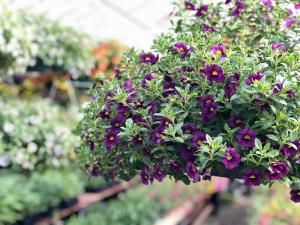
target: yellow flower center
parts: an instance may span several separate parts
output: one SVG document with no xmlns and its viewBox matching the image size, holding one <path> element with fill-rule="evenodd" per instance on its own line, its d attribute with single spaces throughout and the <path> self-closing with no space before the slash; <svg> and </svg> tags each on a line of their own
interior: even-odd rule
<svg viewBox="0 0 300 225">
<path fill-rule="evenodd" d="M 239 120 L 238 118 L 236 121 L 236 124 L 240 124 L 241 122 L 240 118 Z"/>
<path fill-rule="evenodd" d="M 233 157 L 231 155 L 227 155 L 227 157 L 226 157 L 228 161 L 229 159 L 229 161 L 233 159 Z"/>
<path fill-rule="evenodd" d="M 199 141 L 197 142 L 199 146 L 203 143 L 202 142 L 201 140 L 197 140 Z"/>
<path fill-rule="evenodd" d="M 202 15 L 203 14 L 206 14 L 206 11 L 205 10 L 201 10 Z"/>
<path fill-rule="evenodd" d="M 186 130 L 186 133 L 191 134 L 192 133 L 191 130 Z"/>
<path fill-rule="evenodd" d="M 169 125 L 169 122 L 167 121 L 166 120 L 165 125 Z"/>
<path fill-rule="evenodd" d="M 150 61 L 151 59 L 152 58 L 148 56 L 146 57 L 145 58 L 146 61 Z"/>
<path fill-rule="evenodd" d="M 300 191 L 299 192 L 298 190 L 297 195 L 300 196 Z"/>
<path fill-rule="evenodd" d="M 216 53 L 217 54 L 221 55 L 222 53 L 222 51 L 221 50 L 217 50 Z"/>
<path fill-rule="evenodd" d="M 139 102 L 136 103 L 137 106 L 141 106 L 141 103 Z"/>
<path fill-rule="evenodd" d="M 184 52 L 186 50 L 182 47 L 180 47 L 178 48 L 179 52 Z"/>
<path fill-rule="evenodd" d="M 204 102 L 207 104 L 211 102 L 212 101 L 209 99 Z"/>
<path fill-rule="evenodd" d="M 117 127 L 121 125 L 119 123 L 115 123 L 116 128 Z"/>
<path fill-rule="evenodd" d="M 105 112 L 106 117 L 108 114 L 109 116 L 109 112 Z"/>
<path fill-rule="evenodd" d="M 257 177 L 254 175 L 249 176 L 250 179 L 255 179 Z"/>
<path fill-rule="evenodd" d="M 213 76 L 217 76 L 218 74 L 218 72 L 217 71 L 213 71 L 212 74 Z"/>
<path fill-rule="evenodd" d="M 214 110 L 214 108 L 212 107 L 210 107 L 210 111 L 213 112 Z"/>
<path fill-rule="evenodd" d="M 245 134 L 244 139 L 249 140 L 252 138 L 248 135 L 246 135 Z"/>
<path fill-rule="evenodd" d="M 142 141 L 143 140 L 140 136 L 138 139 L 138 141 Z"/>
<path fill-rule="evenodd" d="M 114 141 L 116 139 L 112 136 L 110 136 L 109 139 L 110 141 Z"/>
<path fill-rule="evenodd" d="M 191 9 L 193 7 L 191 5 L 187 5 L 187 9 Z"/>
</svg>

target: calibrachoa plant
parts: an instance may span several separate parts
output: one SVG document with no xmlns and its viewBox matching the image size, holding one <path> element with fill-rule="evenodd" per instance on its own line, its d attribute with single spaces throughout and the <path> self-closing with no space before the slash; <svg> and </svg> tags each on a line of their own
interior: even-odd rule
<svg viewBox="0 0 300 225">
<path fill-rule="evenodd" d="M 227 0 L 213 1 L 191 0 L 189 1 L 176 1 L 175 19 L 173 21 L 174 28 L 176 32 L 188 31 L 199 32 L 209 32 L 222 33 L 225 44 L 236 43 L 250 47 L 258 47 L 262 45 L 267 45 L 272 44 L 272 48 L 286 50 L 286 46 L 299 48 L 300 14 L 300 4 L 298 0 Z"/>
<path fill-rule="evenodd" d="M 161 181 L 167 176 L 187 183 L 208 180 L 213 175 L 242 179 L 247 186 L 255 186 L 266 184 L 270 185 L 277 180 L 289 183 L 293 200 L 300 195 L 300 170 L 299 166 L 300 148 L 299 83 L 300 55 L 292 50 L 284 51 L 280 48 L 273 49 L 271 44 L 264 46 L 250 53 L 237 45 L 225 47 L 220 34 L 212 32 L 180 32 L 176 34 L 163 34 L 154 40 L 153 48 L 150 52 L 128 51 L 124 56 L 118 78 L 96 87 L 92 90 L 92 101 L 83 107 L 84 118 L 80 124 L 79 130 L 84 142 L 78 150 L 82 164 L 93 176 L 118 177 L 127 180 L 139 173 L 143 184 L 151 184 L 154 180 Z M 198 12 L 205 15 L 206 6 Z"/>
<path fill-rule="evenodd" d="M 78 142 L 77 138 L 71 132 L 64 117 L 59 115 L 61 113 L 58 107 L 56 107 L 48 102 L 43 101 L 33 102 L 31 103 L 19 101 L 6 101 L 1 98 L 0 105 L 1 109 L 0 116 L 0 169 L 10 167 L 17 170 L 31 171 L 34 170 L 42 170 L 50 168 L 59 168 L 68 167 L 71 162 L 75 160 L 75 156 L 74 149 Z"/>
</svg>

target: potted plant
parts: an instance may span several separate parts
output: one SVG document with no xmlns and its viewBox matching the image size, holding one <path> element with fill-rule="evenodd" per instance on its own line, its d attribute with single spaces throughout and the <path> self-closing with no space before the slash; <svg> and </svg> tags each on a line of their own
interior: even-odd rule
<svg viewBox="0 0 300 225">
<path fill-rule="evenodd" d="M 161 181 L 167 176 L 187 183 L 198 182 L 202 179 L 210 179 L 211 175 L 223 176 L 235 179 L 243 179 L 246 185 L 255 186 L 262 184 L 272 185 L 276 179 L 290 184 L 292 199 L 296 202 L 300 201 L 299 131 L 299 81 L 300 55 L 293 49 L 272 48 L 272 40 L 266 39 L 255 51 L 246 47 L 244 41 L 224 47 L 222 32 L 217 33 L 208 28 L 198 32 L 194 31 L 163 34 L 154 40 L 151 52 L 136 51 L 132 49 L 125 54 L 122 60 L 119 78 L 95 87 L 91 92 L 93 96 L 91 102 L 83 106 L 84 118 L 78 128 L 84 141 L 78 150 L 82 164 L 93 176 L 118 177 L 127 180 L 139 173 L 142 183 L 149 184 L 155 179 Z"/>
</svg>

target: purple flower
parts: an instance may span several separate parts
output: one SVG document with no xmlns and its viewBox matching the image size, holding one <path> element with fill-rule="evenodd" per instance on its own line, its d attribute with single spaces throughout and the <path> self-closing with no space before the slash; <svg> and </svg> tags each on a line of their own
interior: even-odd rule
<svg viewBox="0 0 300 225">
<path fill-rule="evenodd" d="M 170 82 L 166 82 L 163 86 L 163 91 L 162 95 L 165 97 L 169 97 L 167 96 L 171 95 L 175 93 L 175 86 L 176 86 L 171 80 Z"/>
<path fill-rule="evenodd" d="M 128 112 L 130 111 L 130 109 L 126 104 L 122 103 L 118 103 L 117 106 L 117 112 L 121 114 L 125 114 L 123 113 Z"/>
<path fill-rule="evenodd" d="M 136 123 L 145 127 L 149 126 L 147 120 L 142 117 L 142 115 L 138 114 L 134 114 L 136 115 L 132 115 L 132 117 L 131 117 L 134 123 Z"/>
<path fill-rule="evenodd" d="M 121 77 L 120 68 L 119 67 L 115 67 L 114 70 L 114 77 L 116 78 L 120 78 Z"/>
<path fill-rule="evenodd" d="M 195 132 L 193 136 L 193 145 L 195 148 L 199 148 L 201 145 L 202 144 L 206 141 L 206 137 L 205 133 L 201 132 Z"/>
<path fill-rule="evenodd" d="M 296 17 L 295 16 L 291 16 L 289 17 L 284 19 L 285 25 L 285 26 L 289 28 L 293 26 L 296 22 Z"/>
<path fill-rule="evenodd" d="M 229 97 L 235 94 L 236 94 L 237 88 L 239 85 L 240 73 L 235 73 L 234 75 L 228 78 L 226 83 L 224 87 L 224 92 L 225 96 L 229 96 Z"/>
<path fill-rule="evenodd" d="M 273 0 L 261 0 L 261 2 L 263 5 L 264 6 L 272 10 L 274 9 L 274 6 L 275 4 Z"/>
<path fill-rule="evenodd" d="M 163 170 L 161 166 L 159 165 L 161 164 L 156 164 L 153 171 L 153 177 L 160 182 L 162 182 L 162 181 L 165 177 L 166 175 Z"/>
<path fill-rule="evenodd" d="M 212 119 L 216 114 L 217 112 L 218 107 L 217 103 L 213 102 L 208 104 L 207 103 L 206 107 L 202 108 L 202 114 L 206 116 L 205 117 Z"/>
<path fill-rule="evenodd" d="M 226 58 L 227 56 L 225 52 L 225 46 L 221 45 L 213 45 L 211 48 L 211 50 L 213 54 L 213 55 L 217 55 L 223 57 L 221 58 Z"/>
<path fill-rule="evenodd" d="M 160 126 L 156 128 L 152 131 L 151 136 L 151 141 L 155 144 L 161 144 L 162 142 L 163 134 L 162 134 L 165 128 L 164 127 L 160 127 Z"/>
<path fill-rule="evenodd" d="M 224 82 L 225 78 L 224 72 L 220 66 L 216 65 L 212 64 L 214 65 L 206 65 L 204 69 L 204 73 L 209 81 L 214 82 Z"/>
<path fill-rule="evenodd" d="M 195 10 L 195 5 L 187 1 L 184 3 L 186 9 L 189 10 Z"/>
<path fill-rule="evenodd" d="M 150 106 L 149 109 L 149 114 L 153 115 L 153 114 L 157 112 L 158 108 L 158 103 L 154 100 L 152 100 L 148 106 Z"/>
<path fill-rule="evenodd" d="M 150 74 L 147 74 L 144 78 L 141 83 L 141 87 L 144 89 L 147 89 L 147 81 L 149 81 L 153 79 L 154 77 L 155 79 L 156 74 L 152 73 L 148 73 Z"/>
<path fill-rule="evenodd" d="M 236 17 L 240 16 L 243 11 L 244 13 L 245 7 L 245 5 L 243 1 L 241 0 L 237 0 L 235 4 L 235 8 L 232 14 L 232 15 Z"/>
<path fill-rule="evenodd" d="M 138 99 L 133 103 L 135 104 L 135 108 L 138 109 L 139 108 L 143 108 L 144 107 L 143 103 L 144 105 L 143 101 L 142 101 Z"/>
<path fill-rule="evenodd" d="M 235 168 L 239 165 L 240 161 L 240 155 L 238 151 L 234 148 L 228 147 L 230 148 L 227 148 L 224 155 L 221 160 L 221 161 L 224 165 L 226 169 L 231 169 Z"/>
<path fill-rule="evenodd" d="M 172 124 L 172 122 L 169 118 L 165 117 L 161 117 L 160 122 L 160 127 L 165 128 L 169 127 L 170 124 Z"/>
<path fill-rule="evenodd" d="M 202 17 L 206 15 L 208 10 L 208 6 L 206 5 L 201 5 L 197 11 L 195 15 L 196 17 L 200 17 L 201 16 Z"/>
<path fill-rule="evenodd" d="M 105 108 L 101 111 L 99 111 L 101 112 L 97 115 L 104 120 L 109 119 L 110 118 L 110 114 L 108 110 Z"/>
<path fill-rule="evenodd" d="M 120 128 L 123 124 L 124 123 L 126 118 L 122 115 L 119 115 L 115 117 L 111 120 L 110 126 L 111 124 L 112 128 L 113 129 L 120 129 Z"/>
<path fill-rule="evenodd" d="M 293 146 L 289 144 L 284 144 L 282 150 L 283 154 L 287 157 L 293 156 L 294 155 L 299 152 L 300 147 L 300 143 L 298 140 L 291 143 L 295 145 L 296 146 Z"/>
<path fill-rule="evenodd" d="M 143 137 L 139 135 L 135 135 L 137 136 L 133 137 L 132 141 L 134 145 L 143 145 Z"/>
<path fill-rule="evenodd" d="M 263 78 L 263 74 L 260 72 L 255 73 L 251 74 L 247 77 L 246 82 L 247 85 L 251 85 L 253 84 L 255 80 L 259 81 Z"/>
<path fill-rule="evenodd" d="M 207 24 L 203 24 L 202 26 L 202 30 L 207 32 L 212 33 L 216 32 L 216 29 L 213 27 L 212 27 Z"/>
<path fill-rule="evenodd" d="M 141 182 L 145 185 L 148 185 L 152 183 L 153 182 L 153 178 L 151 177 L 147 168 L 148 167 L 144 167 L 144 169 L 140 171 Z"/>
<path fill-rule="evenodd" d="M 290 191 L 290 196 L 291 200 L 297 203 L 299 203 L 300 201 L 300 189 L 294 189 Z"/>
<path fill-rule="evenodd" d="M 109 102 L 113 101 L 113 93 L 110 91 L 109 90 L 106 94 L 104 100 L 105 98 L 105 101 L 109 103 Z"/>
<path fill-rule="evenodd" d="M 299 0 L 297 4 L 295 1 L 294 6 L 294 7 L 296 10 L 300 10 L 300 2 Z"/>
<path fill-rule="evenodd" d="M 129 80 L 124 81 L 123 86 L 124 89 L 128 90 L 132 90 L 134 88 L 133 85 L 133 81 L 131 79 L 127 79 Z"/>
<path fill-rule="evenodd" d="M 242 129 L 245 128 L 246 122 L 245 124 L 245 119 L 242 117 L 238 115 L 234 115 L 230 117 L 228 121 L 229 126 L 232 128 L 236 128 L 238 127 Z"/>
<path fill-rule="evenodd" d="M 180 42 L 179 42 L 177 43 L 176 43 L 172 49 L 172 52 L 175 53 L 179 53 L 182 58 L 186 57 L 192 50 L 193 49 L 184 43 Z"/>
<path fill-rule="evenodd" d="M 275 42 L 277 43 L 272 43 L 271 48 L 273 53 L 276 49 L 281 51 L 283 52 L 286 52 L 287 50 L 287 49 L 283 43 L 281 43 Z"/>
<path fill-rule="evenodd" d="M 248 186 L 257 186 L 261 184 L 262 182 L 261 176 L 258 170 L 256 169 L 248 169 L 244 174 L 243 176 L 244 184 Z"/>
<path fill-rule="evenodd" d="M 206 169 L 202 176 L 203 180 L 209 180 L 210 182 L 211 178 L 211 171 L 207 169 L 207 171 Z"/>
<path fill-rule="evenodd" d="M 270 107 L 269 106 L 267 102 L 262 101 L 258 99 L 255 100 L 255 105 L 262 111 L 268 111 Z"/>
<path fill-rule="evenodd" d="M 155 56 L 154 54 L 150 53 L 146 53 L 141 55 L 140 56 L 140 61 L 143 63 L 154 65 L 159 59 L 159 56 L 157 55 Z"/>
<path fill-rule="evenodd" d="M 98 166 L 94 165 L 92 168 L 91 173 L 90 171 L 91 176 L 96 177 L 100 176 L 100 172 Z"/>
<path fill-rule="evenodd" d="M 256 134 L 252 129 L 248 128 L 243 128 L 245 129 L 240 130 L 238 134 L 237 139 L 238 144 L 244 148 L 251 148 L 255 146 L 255 142 Z"/>
<path fill-rule="evenodd" d="M 196 155 L 195 157 L 194 153 L 196 150 L 195 148 L 191 148 L 188 146 L 184 144 L 183 144 L 181 148 L 181 156 L 184 160 L 189 161 L 193 161 L 196 159 Z"/>
<path fill-rule="evenodd" d="M 289 167 L 286 161 L 281 160 L 279 161 L 273 162 L 266 171 L 265 175 L 267 179 L 272 180 L 278 180 L 288 175 L 289 171 Z"/>
<path fill-rule="evenodd" d="M 115 130 L 111 130 L 105 135 L 104 140 L 104 144 L 107 148 L 111 149 L 116 146 L 119 142 L 120 140 L 116 131 Z"/>
<path fill-rule="evenodd" d="M 230 0 L 226 0 L 225 3 L 226 4 L 228 4 L 232 1 Z"/>
<path fill-rule="evenodd" d="M 273 94 L 278 95 L 281 90 L 283 89 L 283 84 L 285 83 L 281 82 L 278 82 L 280 83 L 276 83 L 275 86 L 272 91 Z"/>
<path fill-rule="evenodd" d="M 186 171 L 187 175 L 191 180 L 192 178 L 193 183 L 199 182 L 200 180 L 200 175 L 198 170 L 196 166 L 195 166 L 193 162 L 188 162 L 187 164 Z"/>
<path fill-rule="evenodd" d="M 169 170 L 174 173 L 177 173 L 178 174 L 182 172 L 182 165 L 180 161 L 171 161 L 169 164 Z"/>
<path fill-rule="evenodd" d="M 294 98 L 296 95 L 296 90 L 292 90 L 294 89 L 287 91 L 286 93 L 287 97 L 292 98 Z"/>
<path fill-rule="evenodd" d="M 206 94 L 200 97 L 200 104 L 201 108 L 207 108 L 208 105 L 212 103 L 214 103 L 214 95 L 210 94 Z"/>
<path fill-rule="evenodd" d="M 135 89 L 133 88 L 134 89 L 129 89 L 126 91 L 129 95 L 126 100 L 127 103 L 131 103 L 133 99 L 137 96 L 137 93 Z"/>
<path fill-rule="evenodd" d="M 182 129 L 183 133 L 188 134 L 193 134 L 197 129 L 196 125 L 195 124 L 187 123 L 188 124 L 184 124 L 181 129 Z"/>
</svg>

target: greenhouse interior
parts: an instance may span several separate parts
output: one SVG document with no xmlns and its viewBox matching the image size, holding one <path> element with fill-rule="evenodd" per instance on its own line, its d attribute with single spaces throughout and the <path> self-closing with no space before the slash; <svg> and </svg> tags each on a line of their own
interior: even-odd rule
<svg viewBox="0 0 300 225">
<path fill-rule="evenodd" d="M 62 0 L 0 0 L 0 225 L 300 225 L 300 0 Z"/>
</svg>

